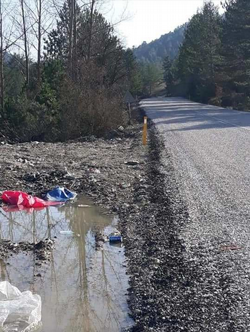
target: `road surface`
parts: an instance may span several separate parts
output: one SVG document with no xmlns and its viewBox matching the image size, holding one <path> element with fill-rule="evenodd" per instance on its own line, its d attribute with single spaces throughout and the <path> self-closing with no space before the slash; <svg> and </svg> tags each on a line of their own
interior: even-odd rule
<svg viewBox="0 0 250 332">
<path fill-rule="evenodd" d="M 188 210 L 189 218 L 179 234 L 186 248 L 185 258 L 189 263 L 194 262 L 200 273 L 199 277 L 195 276 L 191 292 L 193 309 L 189 308 L 185 324 L 175 330 L 194 331 L 250 331 L 250 113 L 230 110 L 196 103 L 180 98 L 151 98 L 143 101 L 141 105 L 145 110 L 147 115 L 152 119 L 165 145 L 165 150 L 162 155 L 163 167 L 169 163 L 169 155 L 174 167 L 175 176 L 180 192 Z"/>
</svg>

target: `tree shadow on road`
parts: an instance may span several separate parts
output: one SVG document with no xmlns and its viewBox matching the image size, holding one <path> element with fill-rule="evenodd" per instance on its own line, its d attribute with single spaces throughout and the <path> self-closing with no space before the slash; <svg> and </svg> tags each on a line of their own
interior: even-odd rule
<svg viewBox="0 0 250 332">
<path fill-rule="evenodd" d="M 166 125 L 166 131 L 188 131 L 192 130 L 215 129 L 245 127 L 250 127 L 250 112 L 237 111 L 230 109 L 226 109 L 218 107 L 191 102 L 187 100 L 179 98 L 167 98 L 163 99 L 157 98 L 159 99 L 147 100 L 143 101 L 141 105 L 144 109 L 146 113 L 154 122 L 157 126 L 162 125 Z"/>
</svg>

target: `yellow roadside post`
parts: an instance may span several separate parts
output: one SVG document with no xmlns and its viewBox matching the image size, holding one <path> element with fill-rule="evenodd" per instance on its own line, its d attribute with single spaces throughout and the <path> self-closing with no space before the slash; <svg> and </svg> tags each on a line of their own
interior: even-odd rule
<svg viewBox="0 0 250 332">
<path fill-rule="evenodd" d="M 147 143 L 147 118 L 145 115 L 144 119 L 143 132 L 143 145 L 146 145 Z"/>
</svg>

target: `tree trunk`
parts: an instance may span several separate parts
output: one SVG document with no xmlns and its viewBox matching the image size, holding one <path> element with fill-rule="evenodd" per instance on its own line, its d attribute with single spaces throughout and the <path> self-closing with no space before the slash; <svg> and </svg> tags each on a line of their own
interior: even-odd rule
<svg viewBox="0 0 250 332">
<path fill-rule="evenodd" d="M 68 69 L 70 77 L 72 78 L 73 66 L 72 59 L 73 61 L 73 39 L 74 21 L 74 0 L 70 0 L 69 4 L 70 8 L 69 27 L 69 46 L 68 63 Z"/>
<path fill-rule="evenodd" d="M 0 104 L 2 116 L 4 113 L 4 72 L 3 68 L 4 63 L 3 46 L 3 31 L 2 6 L 2 0 L 0 0 Z"/>
<path fill-rule="evenodd" d="M 37 86 L 38 90 L 40 89 L 41 81 L 41 38 L 42 38 L 41 34 L 41 29 L 42 11 L 42 0 L 39 0 L 38 7 L 38 45 L 37 62 Z"/>
<path fill-rule="evenodd" d="M 26 23 L 25 15 L 24 4 L 24 0 L 20 0 L 22 16 L 23 31 L 24 39 L 25 58 L 26 65 L 25 63 L 26 71 L 26 88 L 28 88 L 29 84 L 29 63 L 28 46 L 27 36 Z"/>
<path fill-rule="evenodd" d="M 73 79 L 75 82 L 77 79 L 77 16 L 76 9 L 77 5 L 76 0 L 72 1 L 74 2 L 73 7 L 74 5 L 73 20 L 73 48 L 72 61 Z"/>
<path fill-rule="evenodd" d="M 90 16 L 89 33 L 89 40 L 88 45 L 87 60 L 89 61 L 91 56 L 92 40 L 93 30 L 92 32 L 93 28 L 93 18 L 94 10 L 95 0 L 92 0 L 91 3 Z"/>
</svg>

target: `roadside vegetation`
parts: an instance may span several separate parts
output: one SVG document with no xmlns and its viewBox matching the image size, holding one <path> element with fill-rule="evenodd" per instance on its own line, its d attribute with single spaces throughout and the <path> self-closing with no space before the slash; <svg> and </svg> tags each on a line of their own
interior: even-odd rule
<svg viewBox="0 0 250 332">
<path fill-rule="evenodd" d="M 41 140 L 46 141 L 63 141 L 89 135 L 101 136 L 127 122 L 124 97 L 127 91 L 131 91 L 135 96 L 151 90 L 155 82 L 156 71 L 152 71 L 150 66 L 139 67 L 131 49 L 125 49 L 115 32 L 113 25 L 108 22 L 99 10 L 101 1 L 95 0 L 83 2 L 75 0 L 65 0 L 64 2 L 49 0 L 26 1 L 20 0 L 14 2 L 8 1 L 3 4 L 0 0 L 0 10 L 3 18 L 0 22 L 2 29 L 0 35 L 0 134 L 17 141 Z M 9 19 L 5 18 L 8 11 Z M 145 78 L 150 82 L 145 84 Z"/>
<path fill-rule="evenodd" d="M 225 107 L 232 107 L 243 110 L 250 110 L 250 63 L 249 59 L 250 53 L 250 2 L 247 0 L 228 0 L 224 2 L 225 13 L 221 16 L 217 7 L 211 2 L 206 3 L 203 8 L 194 15 L 188 24 L 184 36 L 184 40 L 176 59 L 172 60 L 167 56 L 164 61 L 164 78 L 166 85 L 168 95 L 183 96 L 199 102 L 209 103 Z"/>
</svg>

